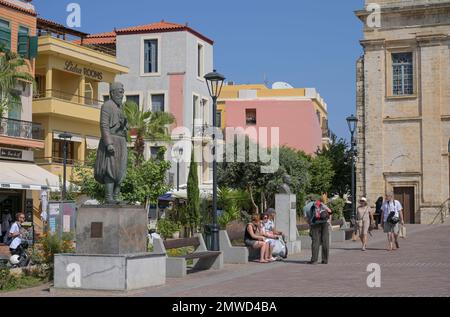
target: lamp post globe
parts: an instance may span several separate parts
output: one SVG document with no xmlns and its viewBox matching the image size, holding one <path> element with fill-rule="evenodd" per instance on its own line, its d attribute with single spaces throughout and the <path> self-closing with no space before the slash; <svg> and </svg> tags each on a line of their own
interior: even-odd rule
<svg viewBox="0 0 450 317">
<path fill-rule="evenodd" d="M 213 223 L 210 228 L 211 230 L 211 243 L 210 247 L 211 251 L 220 251 L 219 237 L 219 233 L 220 229 L 218 225 L 217 216 L 217 211 L 218 189 L 217 181 L 218 169 L 216 153 L 217 146 L 216 129 L 218 128 L 217 115 L 217 101 L 221 93 L 225 77 L 219 73 L 215 69 L 214 71 L 204 76 L 208 89 L 210 95 L 213 101 L 213 130 L 214 128 L 213 137 L 213 218 Z"/>
</svg>

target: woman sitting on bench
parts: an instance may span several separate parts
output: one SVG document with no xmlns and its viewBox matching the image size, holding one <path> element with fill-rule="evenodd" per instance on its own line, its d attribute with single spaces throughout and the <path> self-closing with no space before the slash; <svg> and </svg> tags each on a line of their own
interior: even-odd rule
<svg viewBox="0 0 450 317">
<path fill-rule="evenodd" d="M 272 262 L 272 257 L 270 253 L 270 245 L 266 242 L 266 238 L 261 235 L 259 231 L 260 225 L 260 217 L 257 215 L 253 215 L 251 219 L 251 223 L 248 224 L 245 231 L 245 245 L 254 249 L 261 249 L 259 263 L 267 263 Z"/>
</svg>

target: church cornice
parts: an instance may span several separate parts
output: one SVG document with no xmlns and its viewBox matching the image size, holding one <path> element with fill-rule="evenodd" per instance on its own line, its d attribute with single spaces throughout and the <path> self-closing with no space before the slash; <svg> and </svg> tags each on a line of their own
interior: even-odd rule
<svg viewBox="0 0 450 317">
<path fill-rule="evenodd" d="M 401 13 L 416 14 L 414 13 L 421 14 L 424 12 L 431 14 L 435 14 L 437 10 L 438 11 L 450 9 L 450 2 L 445 3 L 426 4 L 418 5 L 414 5 L 390 7 L 381 7 L 381 14 L 394 14 Z M 359 10 L 355 11 L 355 15 L 363 22 L 365 22 L 367 17 L 373 12 L 366 10 L 362 9 L 364 10 Z"/>
</svg>

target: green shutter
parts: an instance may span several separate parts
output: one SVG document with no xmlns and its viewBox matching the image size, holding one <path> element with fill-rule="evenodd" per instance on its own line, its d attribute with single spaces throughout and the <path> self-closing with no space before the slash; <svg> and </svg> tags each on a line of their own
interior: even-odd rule
<svg viewBox="0 0 450 317">
<path fill-rule="evenodd" d="M 38 54 L 38 36 L 32 36 L 34 37 L 29 37 L 29 56 L 28 56 L 30 60 L 36 58 Z"/>
<path fill-rule="evenodd" d="M 11 48 L 11 33 L 10 29 L 8 29 L 0 27 L 0 44 L 3 44 L 5 49 L 8 50 L 12 49 Z"/>
<path fill-rule="evenodd" d="M 18 37 L 18 49 L 17 51 L 19 55 L 23 58 L 28 58 L 28 35 L 24 34 L 19 34 Z"/>
</svg>

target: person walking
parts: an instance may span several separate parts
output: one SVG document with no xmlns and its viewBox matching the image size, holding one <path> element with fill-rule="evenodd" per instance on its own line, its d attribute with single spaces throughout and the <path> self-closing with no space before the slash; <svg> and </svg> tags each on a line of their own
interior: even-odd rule
<svg viewBox="0 0 450 317">
<path fill-rule="evenodd" d="M 376 227 L 377 231 L 379 229 L 379 225 L 381 225 L 383 221 L 382 221 L 381 217 L 382 211 L 382 207 L 384 202 L 384 198 L 380 196 L 376 202 L 376 207 L 375 211 L 376 219 Z"/>
<path fill-rule="evenodd" d="M 400 202 L 394 199 L 394 193 L 391 192 L 386 195 L 386 200 L 382 207 L 382 214 L 381 218 L 383 222 L 382 225 L 384 231 L 387 235 L 388 241 L 388 251 L 392 251 L 400 248 L 398 240 L 399 235 L 400 231 L 399 222 L 402 226 L 404 225 L 403 208 Z M 395 243 L 395 248 L 393 247 Z"/>
<path fill-rule="evenodd" d="M 310 227 L 310 234 L 312 241 L 312 256 L 311 261 L 308 263 L 314 265 L 318 264 L 319 250 L 322 245 L 322 264 L 328 264 L 329 258 L 329 249 L 330 225 L 329 221 L 331 217 L 332 212 L 330 208 L 323 203 L 323 198 L 314 202 L 310 202 L 305 206 L 304 211 L 304 215 L 307 220 Z"/>
<path fill-rule="evenodd" d="M 357 221 L 358 233 L 361 240 L 362 246 L 362 251 L 366 251 L 367 247 L 368 239 L 368 234 L 370 229 L 371 223 L 374 223 L 373 213 L 365 197 L 361 197 L 357 211 Z"/>
</svg>

